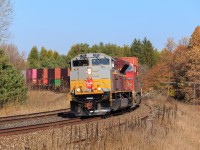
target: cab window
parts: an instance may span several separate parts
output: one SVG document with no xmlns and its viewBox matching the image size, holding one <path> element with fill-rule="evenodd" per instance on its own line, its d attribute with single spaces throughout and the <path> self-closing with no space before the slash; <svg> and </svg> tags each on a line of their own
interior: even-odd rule
<svg viewBox="0 0 200 150">
<path fill-rule="evenodd" d="M 90 65 L 89 64 L 89 61 L 87 60 L 74 60 L 73 63 L 73 67 L 86 66 Z"/>
<path fill-rule="evenodd" d="M 109 65 L 110 63 L 108 58 L 103 58 L 99 59 L 92 59 L 92 64 L 93 66 L 98 65 Z"/>
</svg>

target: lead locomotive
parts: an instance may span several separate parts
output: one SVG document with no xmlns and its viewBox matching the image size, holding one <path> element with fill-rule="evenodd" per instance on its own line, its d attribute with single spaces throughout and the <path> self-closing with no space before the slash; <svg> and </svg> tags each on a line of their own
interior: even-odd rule
<svg viewBox="0 0 200 150">
<path fill-rule="evenodd" d="M 107 55 L 100 53 L 89 53 L 87 54 L 81 54 L 73 58 L 70 63 L 70 89 L 72 97 L 70 102 L 71 108 L 71 112 L 75 114 L 75 116 L 85 116 L 104 115 L 110 112 L 133 107 L 134 105 L 138 105 L 141 101 L 140 93 L 137 87 L 137 74 L 138 70 L 137 63 L 134 64 L 126 61 L 122 58 L 113 58 Z"/>
</svg>

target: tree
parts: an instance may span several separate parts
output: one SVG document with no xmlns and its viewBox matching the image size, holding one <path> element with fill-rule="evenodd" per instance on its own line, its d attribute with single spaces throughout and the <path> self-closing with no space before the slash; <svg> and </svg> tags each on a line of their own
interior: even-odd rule
<svg viewBox="0 0 200 150">
<path fill-rule="evenodd" d="M 172 52 L 164 48 L 160 54 L 160 62 L 151 68 L 150 70 L 145 77 L 143 83 L 144 90 L 148 90 L 153 88 L 154 89 L 158 90 L 162 89 L 166 89 L 169 85 L 167 84 L 172 81 L 173 81 L 173 77 L 170 64 L 172 59 Z"/>
<path fill-rule="evenodd" d="M 130 57 L 132 56 L 131 50 L 129 46 L 128 45 L 124 45 L 123 50 L 123 56 Z"/>
<path fill-rule="evenodd" d="M 174 51 L 174 50 L 176 47 L 176 43 L 175 43 L 173 38 L 171 37 L 167 39 L 166 45 L 166 49 L 171 50 L 169 51 Z"/>
<path fill-rule="evenodd" d="M 151 42 L 145 37 L 142 41 L 135 39 L 134 40 L 132 43 L 130 48 L 132 56 L 134 56 L 138 57 L 139 63 L 143 65 L 147 65 L 150 69 L 153 65 L 155 65 L 157 60 L 158 59 L 158 55 L 160 54 L 156 52 L 156 48 L 154 51 L 154 48 Z M 157 57 L 156 59 L 155 57 L 156 57 Z"/>
<path fill-rule="evenodd" d="M 154 49 L 151 42 L 145 37 L 143 41 L 142 42 L 142 49 L 141 47 L 142 54 L 141 54 L 139 59 L 141 59 L 142 64 L 145 64 L 149 66 L 149 68 L 153 68 L 152 67 L 155 63 L 154 53 Z"/>
<path fill-rule="evenodd" d="M 157 65 L 155 64 L 159 63 L 160 59 L 160 54 L 158 50 L 156 49 L 154 49 L 154 64 L 152 65 Z"/>
<path fill-rule="evenodd" d="M 16 67 L 17 68 L 22 70 L 26 68 L 25 58 L 25 54 L 21 53 L 23 54 L 20 54 L 16 46 L 12 44 L 2 44 L 1 46 L 0 44 L 0 49 L 4 49 L 5 50 L 5 54 L 8 58 L 10 63 Z"/>
<path fill-rule="evenodd" d="M 40 67 L 39 64 L 39 54 L 38 50 L 36 46 L 33 46 L 30 52 L 27 61 L 28 59 L 28 67 L 31 68 L 36 68 L 36 69 Z"/>
<path fill-rule="evenodd" d="M 179 47 L 181 45 L 185 46 L 189 46 L 189 39 L 187 37 L 183 37 L 180 41 L 179 39 Z"/>
<path fill-rule="evenodd" d="M 67 55 L 67 60 L 68 62 L 74 57 L 79 54 L 82 54 L 90 52 L 90 50 L 89 45 L 85 43 L 80 43 L 82 44 L 77 44 L 72 46 Z"/>
<path fill-rule="evenodd" d="M 197 26 L 194 31 L 192 35 L 191 36 L 189 43 L 190 48 L 194 48 L 195 47 L 200 48 L 200 26 Z"/>
<path fill-rule="evenodd" d="M 184 100 L 186 95 L 186 90 L 188 83 L 187 85 L 187 80 L 186 76 L 187 68 L 186 66 L 188 62 L 188 47 L 184 45 L 180 44 L 182 45 L 178 45 L 174 52 L 173 57 L 173 61 L 171 63 L 172 68 L 171 68 L 173 73 L 173 77 L 175 81 L 176 84 L 173 84 L 174 90 L 175 88 L 174 97 L 180 100 Z"/>
<path fill-rule="evenodd" d="M 187 89 L 186 88 L 187 94 L 187 95 L 189 99 L 194 96 L 200 97 L 200 26 L 197 26 L 194 31 L 192 35 L 191 36 L 189 44 L 188 57 L 188 61 L 186 67 L 187 71 L 186 73 L 186 77 L 188 80 L 189 85 Z M 197 94 L 194 94 L 195 93 Z"/>
<path fill-rule="evenodd" d="M 4 50 L 1 50 L 0 48 L 0 88 L 0 106 L 2 107 L 7 104 L 9 103 L 16 102 L 23 102 L 26 100 L 27 94 L 27 89 L 26 89 L 24 81 L 25 81 L 23 76 L 20 72 L 20 71 L 16 69 L 10 64 L 8 59 L 5 55 Z"/>
<path fill-rule="evenodd" d="M 11 22 L 12 21 L 13 7 L 10 0 L 0 0 L 0 42 L 1 42 L 9 37 L 8 29 Z"/>
<path fill-rule="evenodd" d="M 133 56 L 135 56 L 139 58 L 141 54 L 141 48 L 142 44 L 140 40 L 134 39 L 134 40 L 131 45 L 130 48 L 132 57 Z"/>
</svg>

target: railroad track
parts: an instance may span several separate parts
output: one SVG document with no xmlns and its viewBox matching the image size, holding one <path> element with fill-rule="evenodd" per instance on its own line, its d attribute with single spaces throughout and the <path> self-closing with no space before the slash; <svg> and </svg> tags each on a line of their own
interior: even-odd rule
<svg viewBox="0 0 200 150">
<path fill-rule="evenodd" d="M 35 118 L 39 118 L 53 116 L 61 114 L 59 113 L 69 112 L 70 110 L 70 108 L 66 108 L 68 109 L 62 109 L 50 111 L 44 112 L 35 113 L 22 115 L 11 116 L 5 117 L 0 117 L 0 125 L 5 123 L 5 122 L 7 123 L 16 122 L 20 121 L 33 119 Z"/>
<path fill-rule="evenodd" d="M 84 119 L 76 118 L 70 113 L 69 109 L 61 109 L 63 110 L 58 110 L 40 113 L 36 113 L 32 114 L 15 116 L 7 117 L 1 117 L 0 120 L 0 136 L 12 135 L 21 134 L 37 131 L 49 129 L 53 128 L 57 128 L 65 126 L 79 124 L 91 122 L 100 120 L 103 118 L 99 117 L 100 116 Z M 150 111 L 150 107 L 144 104 L 143 103 L 141 107 L 137 107 L 134 109 L 138 109 L 139 108 L 143 110 L 139 111 L 141 114 L 141 119 L 143 120 L 147 118 L 148 118 Z M 117 115 L 113 115 L 110 117 L 114 117 Z"/>
</svg>

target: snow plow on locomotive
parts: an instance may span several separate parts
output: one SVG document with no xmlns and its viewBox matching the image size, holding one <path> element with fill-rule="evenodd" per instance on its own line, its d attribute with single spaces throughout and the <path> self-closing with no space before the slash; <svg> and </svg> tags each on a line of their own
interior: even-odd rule
<svg viewBox="0 0 200 150">
<path fill-rule="evenodd" d="M 140 105 L 141 99 L 140 92 L 136 85 L 137 81 L 137 74 L 138 70 L 137 64 L 135 64 L 125 61 L 125 58 L 113 58 L 109 56 L 102 53 L 89 53 L 87 54 L 81 54 L 73 58 L 70 63 L 70 89 L 72 97 L 70 102 L 71 112 L 75 114 L 75 116 L 87 116 L 104 115 L 110 112 L 133 107 L 135 105 Z"/>
</svg>

